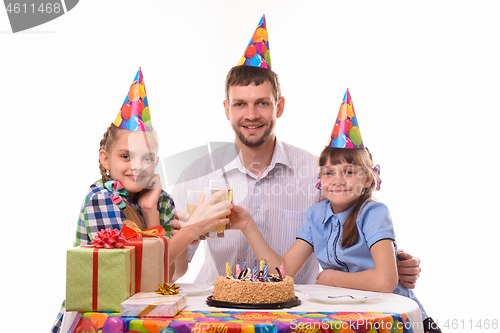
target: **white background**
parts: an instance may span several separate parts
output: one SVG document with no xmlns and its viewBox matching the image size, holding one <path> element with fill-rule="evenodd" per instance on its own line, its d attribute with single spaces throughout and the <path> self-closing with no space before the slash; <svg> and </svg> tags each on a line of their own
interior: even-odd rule
<svg viewBox="0 0 500 333">
<path fill-rule="evenodd" d="M 345 91 L 349 86 L 365 144 L 382 167 L 382 191 L 376 197 L 388 205 L 394 220 L 399 246 L 421 259 L 422 273 L 415 292 L 431 316 L 442 324 L 454 320 L 468 328 L 482 320 L 499 319 L 497 279 L 499 219 L 496 208 L 498 196 L 498 131 L 500 66 L 498 5 L 496 1 L 176 1 L 111 1 L 83 0 L 71 11 L 55 21 L 12 35 L 6 12 L 0 9 L 0 94 L 2 158 L 1 162 L 2 187 L 1 298 L 1 330 L 48 332 L 65 295 L 65 251 L 72 246 L 79 208 L 89 185 L 99 178 L 97 159 L 100 138 L 109 124 L 114 120 L 138 68 L 142 65 L 153 122 L 161 139 L 160 158 L 213 141 L 233 140 L 233 133 L 222 109 L 224 79 L 228 70 L 237 63 L 262 15 L 266 13 L 273 69 L 279 74 L 286 103 L 284 116 L 278 120 L 276 132 L 280 139 L 318 154 L 326 144 Z M 195 268 L 182 280 L 191 281 L 197 272 Z M 493 331 L 476 328 L 468 331 Z"/>
</svg>

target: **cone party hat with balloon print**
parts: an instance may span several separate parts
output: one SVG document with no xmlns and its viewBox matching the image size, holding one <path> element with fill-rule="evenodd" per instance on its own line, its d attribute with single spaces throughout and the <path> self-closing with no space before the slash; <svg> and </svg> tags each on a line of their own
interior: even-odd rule
<svg viewBox="0 0 500 333">
<path fill-rule="evenodd" d="M 327 146 L 329 147 L 353 149 L 360 149 L 364 148 L 362 139 L 359 128 L 358 120 L 355 113 L 353 103 L 350 94 L 349 89 L 347 89 L 340 107 L 330 140 Z"/>
<path fill-rule="evenodd" d="M 238 65 L 244 65 L 268 69 L 271 69 L 271 63 L 269 47 L 269 43 L 265 15 L 263 15 L 258 25 L 239 62 Z"/>
<path fill-rule="evenodd" d="M 122 105 L 114 124 L 120 128 L 133 131 L 146 131 L 152 129 L 151 117 L 148 102 L 144 80 L 141 68 L 139 68 L 126 97 Z"/>
</svg>

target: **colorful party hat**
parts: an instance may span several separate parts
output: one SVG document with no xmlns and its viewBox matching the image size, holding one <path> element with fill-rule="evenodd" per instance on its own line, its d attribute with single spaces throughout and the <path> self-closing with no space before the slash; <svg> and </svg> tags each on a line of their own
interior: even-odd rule
<svg viewBox="0 0 500 333">
<path fill-rule="evenodd" d="M 143 75 L 140 67 L 139 68 L 123 104 L 122 105 L 114 124 L 120 128 L 133 131 L 144 131 L 151 130 L 152 126 L 150 113 Z"/>
<path fill-rule="evenodd" d="M 362 138 L 360 132 L 357 118 L 354 109 L 349 89 L 347 89 L 340 107 L 330 140 L 327 146 L 339 148 L 358 149 L 364 148 Z"/>
<path fill-rule="evenodd" d="M 265 15 L 263 15 L 248 45 L 238 64 L 239 65 L 244 65 L 263 68 L 267 69 L 271 69 L 271 61 L 270 56 L 268 36 Z"/>
</svg>

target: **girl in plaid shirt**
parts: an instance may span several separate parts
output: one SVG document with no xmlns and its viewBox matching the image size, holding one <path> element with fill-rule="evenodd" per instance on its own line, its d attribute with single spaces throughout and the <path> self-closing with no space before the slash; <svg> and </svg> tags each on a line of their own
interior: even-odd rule
<svg viewBox="0 0 500 333">
<path fill-rule="evenodd" d="M 81 207 L 74 246 L 89 245 L 100 230 L 108 228 L 122 230 L 124 220 L 131 220 L 142 230 L 161 225 L 170 237 L 170 222 L 173 218 L 175 209 L 173 200 L 161 187 L 159 175 L 153 172 L 159 160 L 157 155 L 159 144 L 157 133 L 152 127 L 142 74 L 139 70 L 115 122 L 108 127 L 100 143 L 99 156 L 99 166 L 101 178 L 91 185 Z M 175 270 L 175 260 L 182 254 L 187 256 L 187 248 L 198 236 L 208 232 L 220 225 L 229 224 L 229 219 L 222 217 L 229 216 L 230 200 L 215 203 L 225 194 L 223 190 L 204 201 L 204 195 L 201 194 L 197 210 L 193 213 L 188 222 L 169 242 L 170 268 L 170 280 Z M 65 309 L 64 302 L 51 332 L 55 333 L 60 332 Z M 177 278 L 186 272 L 177 272 Z"/>
<path fill-rule="evenodd" d="M 100 142 L 99 155 L 99 167 L 101 179 L 92 184 L 82 205 L 76 235 L 75 246 L 89 245 L 99 230 L 110 228 L 122 230 L 124 220 L 130 220 L 143 230 L 159 225 L 164 228 L 168 236 L 170 236 L 170 221 L 174 215 L 174 201 L 161 187 L 159 175 L 154 173 L 158 160 L 159 138 L 152 126 L 151 119 L 142 71 L 139 69 L 116 119 L 114 123 L 109 126 Z M 229 219 L 221 219 L 229 214 L 230 201 L 214 204 L 224 193 L 222 192 L 210 197 L 205 203 L 203 195 L 197 210 L 190 218 L 188 224 L 180 230 L 180 234 L 171 239 L 169 246 L 171 263 L 175 262 L 181 253 L 185 253 L 189 244 L 200 235 L 210 231 L 219 225 L 229 223 Z"/>
<path fill-rule="evenodd" d="M 99 159 L 99 166 L 101 178 L 91 185 L 80 210 L 76 236 L 75 246 L 90 244 L 97 232 L 105 228 L 122 229 L 124 220 L 130 220 L 143 230 L 160 224 L 170 236 L 170 221 L 173 217 L 175 209 L 173 200 L 166 192 L 161 189 L 161 183 L 158 174 L 154 174 L 154 169 L 159 159 L 157 155 L 158 147 L 158 137 L 155 130 L 143 131 L 131 131 L 119 128 L 115 124 L 111 124 L 105 132 L 100 144 Z M 173 262 L 197 236 L 213 229 L 219 224 L 227 224 L 229 220 L 220 218 L 229 215 L 229 210 L 219 212 L 219 210 L 230 206 L 230 201 L 215 204 L 213 203 L 225 193 L 221 192 L 202 203 L 189 220 L 188 224 L 180 230 L 182 236 L 172 238 L 170 242 L 170 256 Z"/>
</svg>

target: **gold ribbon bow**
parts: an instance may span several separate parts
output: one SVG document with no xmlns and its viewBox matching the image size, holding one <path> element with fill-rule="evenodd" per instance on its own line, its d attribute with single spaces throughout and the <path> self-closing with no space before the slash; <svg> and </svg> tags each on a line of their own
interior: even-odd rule
<svg viewBox="0 0 500 333">
<path fill-rule="evenodd" d="M 122 232 L 124 233 L 127 238 L 135 237 L 136 236 L 140 236 L 141 238 L 146 237 L 159 237 L 167 233 L 165 231 L 161 226 L 156 226 L 143 231 L 133 222 L 129 220 L 126 220 L 122 222 L 124 223 L 127 228 L 122 228 Z"/>
<path fill-rule="evenodd" d="M 169 284 L 165 282 L 164 284 L 160 284 L 159 287 L 159 288 L 156 292 L 156 293 L 164 295 L 169 295 L 178 294 L 179 292 L 180 287 L 175 286 L 175 283 Z"/>
</svg>

